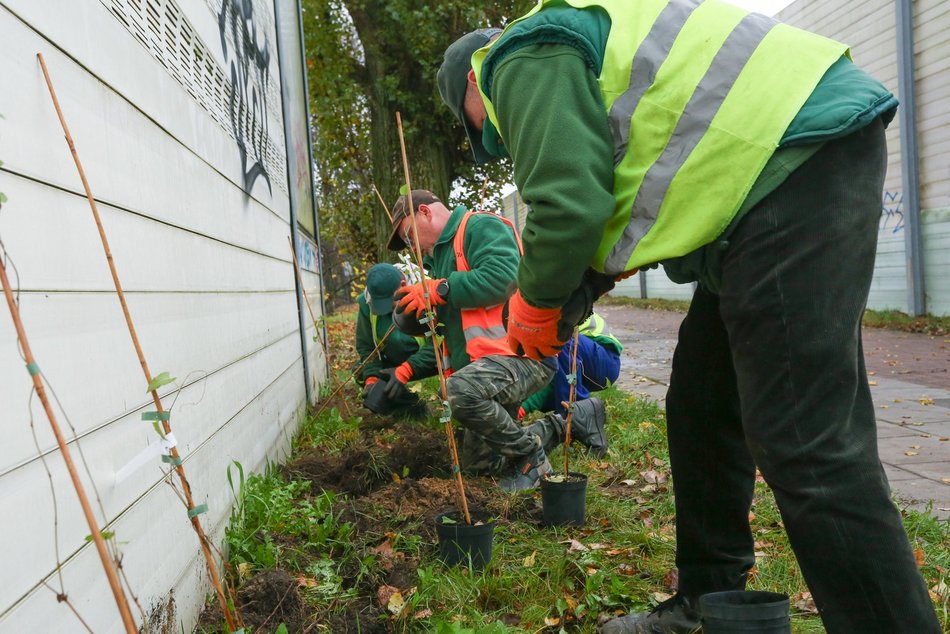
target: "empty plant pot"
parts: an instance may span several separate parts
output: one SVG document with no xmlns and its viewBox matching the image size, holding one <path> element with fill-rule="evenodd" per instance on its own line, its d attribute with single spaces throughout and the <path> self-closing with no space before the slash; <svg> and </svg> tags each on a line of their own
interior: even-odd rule
<svg viewBox="0 0 950 634">
<path fill-rule="evenodd" d="M 471 515 L 473 524 L 467 525 L 460 513 L 455 510 L 438 515 L 435 519 L 438 538 L 440 558 L 448 565 L 470 565 L 477 570 L 483 568 L 491 558 L 492 554 L 493 532 L 496 522 Z"/>
<path fill-rule="evenodd" d="M 585 521 L 586 493 L 588 477 L 584 474 L 569 471 L 568 477 L 564 478 L 563 472 L 549 474 L 541 478 L 540 483 L 542 502 L 542 524 L 547 525 L 567 525 L 582 526 Z"/>
<path fill-rule="evenodd" d="M 787 595 L 780 593 L 760 591 L 728 591 L 707 594 L 700 597 L 700 606 L 704 634 L 790 634 L 789 599 Z"/>
</svg>

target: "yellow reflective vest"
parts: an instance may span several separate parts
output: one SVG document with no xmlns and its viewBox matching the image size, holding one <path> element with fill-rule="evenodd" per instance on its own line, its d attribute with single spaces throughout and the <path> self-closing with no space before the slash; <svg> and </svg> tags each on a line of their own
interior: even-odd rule
<svg viewBox="0 0 950 634">
<path fill-rule="evenodd" d="M 564 2 L 575 8 L 601 7 L 610 16 L 611 24 L 598 81 L 613 140 L 614 191 L 615 205 L 592 266 L 611 275 L 689 253 L 715 239 L 732 220 L 790 124 L 829 67 L 849 50 L 845 45 L 717 0 L 542 0 L 529 13 L 510 24 L 499 39 L 474 53 L 472 63 L 489 119 L 501 130 L 489 96 L 482 90 L 482 65 L 491 48 L 517 23 L 556 3 Z"/>
</svg>

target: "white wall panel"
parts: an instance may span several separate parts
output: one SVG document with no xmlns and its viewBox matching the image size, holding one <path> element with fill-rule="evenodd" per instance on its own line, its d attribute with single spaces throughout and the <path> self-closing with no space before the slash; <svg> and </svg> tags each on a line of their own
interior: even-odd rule
<svg viewBox="0 0 950 634">
<path fill-rule="evenodd" d="M 168 370 L 182 385 L 162 388 L 164 405 L 176 400 L 171 420 L 196 502 L 210 505 L 202 524 L 219 540 L 232 503 L 225 470 L 232 459 L 252 470 L 286 452 L 305 405 L 303 354 L 290 245 L 290 208 L 273 2 L 256 0 L 242 6 L 253 11 L 252 25 L 266 49 L 259 86 L 235 86 L 230 75 L 241 45 L 227 32 L 228 50 L 222 48 L 218 17 L 222 10 L 234 12 L 236 0 L 71 0 L 0 0 L 0 72 L 6 88 L 0 94 L 0 188 L 10 199 L 0 213 L 0 237 L 17 268 L 23 322 L 39 365 L 55 391 L 78 436 L 70 448 L 83 447 L 109 523 L 124 544 L 124 568 L 146 611 L 163 604 L 173 590 L 179 616 L 173 630 L 191 628 L 209 587 L 202 557 L 183 508 L 161 477 L 156 434 L 140 413 L 152 407 L 112 283 L 95 226 L 35 56 L 43 52 L 102 217 L 141 344 L 153 375 Z M 74 632 L 83 628 L 41 583 L 54 569 L 52 509 L 47 477 L 29 428 L 31 383 L 18 354 L 12 323 L 0 312 L 0 419 L 5 433 L 0 471 L 0 632 Z M 35 399 L 32 407 L 38 444 L 52 472 L 59 506 L 60 558 L 69 598 L 96 633 L 122 630 L 97 554 L 83 539 L 88 532 L 45 417 Z M 267 134 L 265 164 L 271 184 L 249 177 L 239 149 L 242 136 L 253 125 Z M 232 125 L 229 96 L 261 94 L 260 118 Z M 308 311 L 304 336 L 315 393 L 324 368 Z M 315 252 L 311 243 L 303 277 L 317 319 L 321 309 Z M 161 15 L 160 37 L 133 23 L 141 6 Z"/>
</svg>

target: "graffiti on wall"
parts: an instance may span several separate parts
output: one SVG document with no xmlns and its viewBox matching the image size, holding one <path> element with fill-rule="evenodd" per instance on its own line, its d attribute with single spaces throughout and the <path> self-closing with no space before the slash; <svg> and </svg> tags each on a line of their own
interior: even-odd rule
<svg viewBox="0 0 950 634">
<path fill-rule="evenodd" d="M 879 228 L 879 232 L 888 232 L 894 234 L 898 233 L 904 229 L 904 217 L 902 207 L 902 192 L 895 192 L 885 191 L 882 204 L 882 213 Z"/>
<path fill-rule="evenodd" d="M 230 65 L 230 100 L 228 105 L 233 134 L 238 146 L 243 170 L 245 191 L 250 193 L 257 178 L 262 178 L 272 194 L 270 178 L 265 165 L 266 150 L 268 145 L 268 119 L 266 109 L 266 88 L 269 81 L 270 49 L 266 37 L 254 22 L 253 3 L 247 0 L 223 0 L 218 22 L 222 47 L 226 63 Z M 229 48 L 227 36 L 230 32 L 233 48 Z"/>
</svg>

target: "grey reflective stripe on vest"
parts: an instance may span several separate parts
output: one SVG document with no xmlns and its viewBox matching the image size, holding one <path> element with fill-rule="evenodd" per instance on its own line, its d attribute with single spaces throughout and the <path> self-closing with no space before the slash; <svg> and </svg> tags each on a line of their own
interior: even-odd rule
<svg viewBox="0 0 950 634">
<path fill-rule="evenodd" d="M 629 138 L 630 120 L 644 94 L 654 82 L 658 69 L 666 59 L 676 38 L 694 9 L 699 6 L 701 0 L 672 0 L 662 10 L 653 25 L 648 35 L 640 45 L 633 58 L 628 89 L 611 105 L 607 118 L 614 144 L 614 168 L 618 165 L 626 153 Z"/>
<path fill-rule="evenodd" d="M 464 329 L 464 336 L 467 342 L 480 337 L 482 337 L 497 340 L 507 337 L 507 333 L 503 325 L 498 325 L 487 328 L 488 329 L 478 326 L 473 326 Z"/>
<path fill-rule="evenodd" d="M 614 246 L 605 263 L 605 272 L 623 272 L 636 246 L 653 225 L 666 194 L 675 176 L 708 130 L 709 126 L 745 65 L 763 39 L 778 22 L 763 15 L 751 13 L 742 19 L 726 39 L 688 101 L 668 143 L 655 163 L 649 168 L 637 193 L 631 209 L 630 221 L 619 241 Z"/>
</svg>

